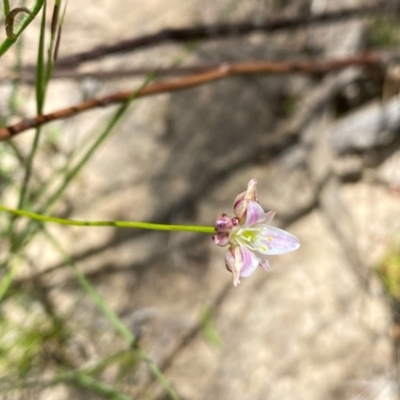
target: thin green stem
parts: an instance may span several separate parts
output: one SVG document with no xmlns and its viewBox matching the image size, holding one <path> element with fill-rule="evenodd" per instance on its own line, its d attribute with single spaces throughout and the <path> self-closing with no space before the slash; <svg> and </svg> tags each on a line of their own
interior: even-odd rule
<svg viewBox="0 0 400 400">
<path fill-rule="evenodd" d="M 23 20 L 18 28 L 16 29 L 15 34 L 15 35 L 17 39 L 20 35 L 33 20 L 34 18 L 38 13 L 42 7 L 45 1 L 46 0 L 37 0 L 31 10 L 31 15 L 27 15 Z M 7 38 L 1 43 L 0 48 L 0 57 L 2 57 L 16 41 L 15 39 Z"/>
<path fill-rule="evenodd" d="M 4 16 L 7 17 L 7 16 L 10 12 L 10 8 L 9 1 L 7 0 L 3 0 L 4 10 Z"/>
<path fill-rule="evenodd" d="M 17 41 L 16 48 L 16 58 L 15 63 L 13 67 L 13 72 L 15 76 L 11 81 L 11 93 L 8 102 L 7 112 L 6 116 L 2 119 L 1 123 L 8 124 L 7 122 L 10 118 L 15 112 L 17 108 L 17 97 L 19 86 L 19 79 L 18 77 L 21 69 L 22 63 L 23 37 Z M 23 154 L 16 144 L 12 141 L 7 141 L 8 146 L 12 150 L 22 166 L 25 167 L 25 158 Z M 7 15 L 10 10 L 6 11 L 6 8 L 9 8 L 8 0 L 3 0 L 5 13 Z M 25 0 L 22 2 L 22 6 L 25 7 Z"/>
<path fill-rule="evenodd" d="M 133 93 L 131 97 L 120 106 L 104 130 L 76 165 L 65 176 L 60 186 L 53 194 L 48 201 L 46 206 L 43 208 L 43 212 L 49 210 L 59 198 L 73 178 L 77 175 L 90 159 L 95 152 L 109 135 L 117 123 L 121 118 L 133 100 L 137 97 L 138 93 L 154 79 L 154 74 L 149 74 L 139 88 Z"/>
<path fill-rule="evenodd" d="M 138 347 L 138 351 L 141 358 L 145 361 L 151 372 L 158 380 L 164 387 L 167 391 L 168 394 L 172 400 L 179 400 L 178 396 L 176 394 L 173 390 L 169 382 L 157 366 L 147 355 L 144 350 L 140 347 Z"/>
<path fill-rule="evenodd" d="M 44 61 L 44 50 L 46 18 L 46 5 L 43 9 L 40 32 L 36 71 L 36 110 L 38 115 L 42 114 L 45 96 L 46 87 Z M 34 158 L 36 154 L 39 143 L 41 129 L 37 127 L 34 137 L 31 149 L 27 159 L 27 163 L 23 182 L 19 197 L 18 208 L 23 208 L 24 206 L 32 170 Z"/>
<path fill-rule="evenodd" d="M 184 225 L 179 225 L 159 224 L 143 222 L 129 221 L 87 221 L 67 219 L 43 215 L 20 209 L 13 209 L 0 205 L 0 211 L 6 212 L 16 216 L 22 216 L 34 220 L 44 222 L 54 223 L 62 225 L 90 227 L 107 227 L 130 228 L 164 231 L 184 231 L 202 233 L 211 234 L 215 233 L 215 228 L 210 226 Z"/>
<path fill-rule="evenodd" d="M 22 61 L 22 56 L 23 42 L 22 38 L 16 43 L 16 59 L 15 64 L 13 67 L 13 72 L 16 76 L 11 79 L 12 86 L 12 90 L 8 102 L 8 110 L 9 116 L 13 115 L 13 114 L 17 108 L 17 90 L 19 86 L 19 79 L 18 77 L 21 69 Z"/>
<path fill-rule="evenodd" d="M 52 385 L 64 382 L 72 384 L 76 386 L 83 387 L 92 391 L 108 399 L 117 400 L 129 400 L 132 398 L 118 391 L 111 386 L 105 384 L 98 381 L 92 377 L 79 371 L 69 371 L 61 374 L 52 381 Z"/>
<path fill-rule="evenodd" d="M 129 354 L 133 354 L 136 350 L 133 345 L 128 347 L 127 349 L 121 350 L 106 357 L 99 361 L 94 365 L 81 369 L 82 372 L 89 375 L 97 375 L 102 372 L 108 367 L 121 361 L 125 356 Z"/>
<path fill-rule="evenodd" d="M 45 48 L 46 26 L 46 0 L 43 7 L 41 23 L 40 30 L 38 50 L 37 58 L 36 73 L 35 86 L 36 98 L 36 111 L 39 116 L 42 112 L 45 98 L 46 84 L 46 79 L 45 56 Z"/>
<path fill-rule="evenodd" d="M 6 294 L 14 278 L 17 268 L 17 260 L 15 254 L 14 256 L 10 256 L 7 263 L 8 268 L 5 272 L 0 281 L 0 302 L 2 301 Z"/>
<path fill-rule="evenodd" d="M 51 243 L 61 255 L 66 263 L 70 266 L 77 280 L 86 292 L 92 299 L 98 307 L 103 313 L 110 321 L 124 338 L 131 344 L 134 340 L 134 336 L 126 327 L 122 322 L 115 312 L 112 310 L 86 278 L 84 274 L 78 269 L 73 261 L 70 257 L 64 250 L 55 238 L 48 232 L 44 230 L 45 235 Z"/>
<path fill-rule="evenodd" d="M 135 343 L 135 337 L 129 329 L 124 324 L 118 316 L 108 305 L 86 278 L 86 277 L 76 266 L 74 262 L 68 254 L 64 250 L 55 238 L 46 230 L 44 230 L 45 235 L 51 243 L 63 257 L 65 261 L 71 268 L 76 278 L 86 292 L 92 299 L 98 307 L 114 326 L 123 337 L 132 345 Z M 168 381 L 163 375 L 157 366 L 148 356 L 144 349 L 137 345 L 136 346 L 136 350 L 140 357 L 140 359 L 146 363 L 150 371 L 160 382 L 172 400 L 179 400 L 179 397 L 178 397 Z"/>
</svg>

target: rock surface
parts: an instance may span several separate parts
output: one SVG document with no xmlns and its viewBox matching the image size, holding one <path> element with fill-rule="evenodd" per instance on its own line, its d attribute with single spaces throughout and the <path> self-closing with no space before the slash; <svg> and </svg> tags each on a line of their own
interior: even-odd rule
<svg viewBox="0 0 400 400">
<path fill-rule="evenodd" d="M 216 248 L 208 236 L 185 233 L 152 233 L 129 230 L 52 228 L 105 299 L 135 333 L 141 332 L 141 343 L 164 372 L 182 399 L 256 400 L 373 399 L 392 386 L 392 346 L 388 333 L 391 316 L 383 292 L 373 274 L 368 274 L 385 251 L 392 234 L 399 230 L 400 203 L 397 195 L 371 182 L 337 183 L 332 203 L 326 208 L 319 192 L 320 172 L 333 172 L 332 154 L 318 153 L 308 147 L 317 143 L 316 133 L 328 132 L 335 119 L 328 104 L 321 115 L 312 115 L 300 133 L 304 136 L 296 146 L 272 157 L 260 155 L 260 146 L 267 146 L 269 136 L 287 122 L 282 114 L 281 93 L 290 93 L 299 100 L 293 113 L 299 112 L 303 101 L 321 82 L 302 77 L 259 76 L 231 79 L 179 93 L 137 100 L 109 140 L 102 146 L 66 195 L 71 217 L 89 220 L 121 219 L 211 225 L 220 212 L 231 214 L 232 201 L 252 177 L 258 179 L 259 199 L 264 208 L 278 210 L 277 223 L 300 238 L 302 246 L 297 252 L 271 259 L 272 271 L 266 274 L 261 269 L 234 289 L 231 276 L 224 268 L 224 249 Z M 100 0 L 82 8 L 82 2 L 70 0 L 62 42 L 61 55 L 162 28 L 216 21 L 228 5 L 228 1 L 179 2 L 162 0 L 123 2 Z M 296 32 L 271 35 L 254 34 L 247 37 L 203 43 L 187 58 L 194 61 L 243 60 L 300 56 L 308 45 L 321 48 L 324 55 L 348 54 L 358 49 L 362 40 L 363 21 L 350 21 Z M 60 309 L 70 312 L 77 334 L 68 349 L 82 367 L 125 347 L 89 299 L 82 297 L 79 287 L 53 251 L 43 245 L 31 249 L 31 260 L 44 253 L 39 268 L 59 267 L 43 279 L 52 289 L 51 296 Z M 52 124 L 61 131 L 60 146 L 67 149 L 85 139 L 93 129 L 99 131 L 114 108 L 89 112 L 75 119 Z M 170 45 L 102 60 L 100 68 L 134 65 L 163 65 L 182 52 L 180 46 Z M 239 2 L 229 21 L 279 13 L 293 15 L 311 6 L 306 1 L 290 2 L 279 11 L 277 1 Z M 84 99 L 86 86 L 61 81 L 54 85 L 48 102 L 52 109 Z M 161 392 L 144 367 L 140 375 L 127 378 L 126 391 L 134 398 L 145 398 L 140 386 L 151 383 L 150 399 Z M 94 82 L 90 89 L 95 95 L 133 86 L 139 81 L 126 78 L 116 82 Z M 213 315 L 209 327 L 218 338 L 213 340 L 200 325 L 206 309 Z M 44 399 L 70 399 L 71 393 L 47 390 Z M 365 287 L 354 265 L 354 257 L 369 278 Z M 104 373 L 104 380 L 112 385 L 114 377 L 112 368 Z M 344 243 L 341 228 L 352 233 L 352 241 Z M 351 5 L 345 0 L 335 2 L 335 7 Z M 50 165 L 45 161 L 36 168 L 46 169 Z M 23 144 L 28 133 L 16 139 Z M 329 214 L 336 207 L 336 219 Z"/>
</svg>

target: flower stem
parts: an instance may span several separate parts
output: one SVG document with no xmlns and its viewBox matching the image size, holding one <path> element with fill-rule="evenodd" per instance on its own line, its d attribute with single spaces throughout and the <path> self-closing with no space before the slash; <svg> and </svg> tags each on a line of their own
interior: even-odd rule
<svg viewBox="0 0 400 400">
<path fill-rule="evenodd" d="M 190 225 L 179 225 L 159 224 L 143 222 L 127 221 L 86 221 L 67 219 L 47 216 L 19 209 L 13 209 L 0 205 L 0 211 L 6 212 L 14 215 L 28 218 L 32 220 L 61 224 L 61 225 L 80 226 L 105 227 L 132 228 L 153 230 L 166 231 L 186 231 L 211 234 L 215 233 L 215 227 Z"/>
</svg>

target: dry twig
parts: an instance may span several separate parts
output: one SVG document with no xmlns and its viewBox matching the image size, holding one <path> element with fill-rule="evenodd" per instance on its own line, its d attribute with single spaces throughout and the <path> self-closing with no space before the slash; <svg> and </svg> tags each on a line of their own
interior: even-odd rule
<svg viewBox="0 0 400 400">
<path fill-rule="evenodd" d="M 283 62 L 253 61 L 234 63 L 230 64 L 226 63 L 212 69 L 205 70 L 205 72 L 191 75 L 181 78 L 162 82 L 158 82 L 148 86 L 139 91 L 136 96 L 141 97 L 182 90 L 194 87 L 229 77 L 259 74 L 264 74 L 277 73 L 282 74 L 293 73 L 318 74 L 346 68 L 352 66 L 366 66 L 378 68 L 382 67 L 383 59 L 381 53 L 364 53 L 357 56 L 339 59 L 305 62 Z M 37 116 L 29 119 L 25 119 L 16 124 L 0 129 L 0 141 L 6 140 L 26 130 L 40 126 L 51 121 L 67 118 L 93 108 L 102 107 L 112 104 L 123 102 L 130 98 L 136 91 L 129 91 L 119 92 L 97 99 L 96 98 L 85 101 L 77 105 L 59 110 L 52 113 Z"/>
<path fill-rule="evenodd" d="M 264 19 L 234 23 L 224 23 L 205 25 L 179 29 L 164 29 L 156 33 L 125 40 L 109 46 L 100 46 L 90 50 L 61 58 L 59 58 L 56 66 L 64 68 L 74 66 L 80 63 L 117 53 L 133 51 L 138 49 L 152 47 L 167 42 L 185 43 L 195 40 L 217 39 L 244 35 L 255 32 L 274 32 L 280 30 L 290 30 L 297 29 L 304 26 L 314 25 L 362 16 L 374 12 L 384 12 L 385 10 L 379 2 L 370 5 L 366 5 L 318 14 L 287 18 L 287 17 Z"/>
</svg>

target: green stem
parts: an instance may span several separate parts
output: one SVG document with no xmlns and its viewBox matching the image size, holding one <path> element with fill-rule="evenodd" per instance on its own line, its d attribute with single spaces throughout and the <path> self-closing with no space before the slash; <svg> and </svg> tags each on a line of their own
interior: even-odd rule
<svg viewBox="0 0 400 400">
<path fill-rule="evenodd" d="M 45 97 L 46 87 L 45 77 L 44 60 L 45 29 L 46 26 L 46 1 L 44 4 L 41 22 L 36 71 L 36 111 L 38 115 L 42 115 Z M 35 133 L 31 149 L 27 159 L 26 168 L 22 186 L 19 197 L 18 208 L 23 208 L 25 203 L 27 193 L 33 166 L 33 162 L 38 148 L 41 130 L 38 126 Z"/>
<path fill-rule="evenodd" d="M 207 226 L 187 225 L 179 225 L 159 224 L 143 222 L 129 221 L 88 221 L 76 220 L 47 216 L 24 210 L 18 209 L 13 209 L 0 205 L 0 211 L 6 212 L 18 216 L 22 216 L 34 220 L 72 226 L 108 227 L 129 228 L 146 229 L 150 230 L 169 231 L 186 231 L 210 234 L 215 233 L 215 228 Z"/>
<path fill-rule="evenodd" d="M 6 294 L 14 278 L 16 270 L 17 270 L 17 261 L 15 256 L 10 258 L 7 263 L 8 267 L 1 279 L 0 284 L 0 301 L 1 303 Z"/>
<path fill-rule="evenodd" d="M 18 39 L 18 37 L 26 28 L 33 20 L 34 18 L 38 13 L 42 7 L 45 0 L 37 0 L 34 6 L 32 7 L 31 12 L 32 15 L 27 15 L 22 22 L 19 28 L 16 30 L 15 35 Z M 8 38 L 1 43 L 0 48 L 0 57 L 4 55 L 8 50 L 15 42 L 17 40 Z"/>
<path fill-rule="evenodd" d="M 4 12 L 4 16 L 7 17 L 7 16 L 10 12 L 10 8 L 9 1 L 7 0 L 3 0 Z"/>
<path fill-rule="evenodd" d="M 137 90 L 133 93 L 131 97 L 121 104 L 109 122 L 104 130 L 84 155 L 70 171 L 66 173 L 63 180 L 60 185 L 50 197 L 42 211 L 48 211 L 60 197 L 69 184 L 82 169 L 100 146 L 110 134 L 122 117 L 131 103 L 135 100 L 140 91 L 148 85 L 154 78 L 155 74 L 149 74 Z"/>
<path fill-rule="evenodd" d="M 36 80 L 35 84 L 36 106 L 36 114 L 41 115 L 43 111 L 43 106 L 45 101 L 46 85 L 46 77 L 45 54 L 45 49 L 46 27 L 46 2 L 45 0 L 42 15 L 40 29 L 39 42 L 38 46 L 37 61 L 35 76 Z"/>
<path fill-rule="evenodd" d="M 110 321 L 114 325 L 121 335 L 125 337 L 125 338 L 130 344 L 135 340 L 134 336 L 126 327 L 122 322 L 115 312 L 111 309 L 95 289 L 86 278 L 84 274 L 77 268 L 73 261 L 70 257 L 62 248 L 56 240 L 45 230 L 45 234 L 47 238 L 62 256 L 67 264 L 70 266 L 77 280 L 103 313 Z"/>
<path fill-rule="evenodd" d="M 15 75 L 15 77 L 11 79 L 11 91 L 10 96 L 8 101 L 8 105 L 6 114 L 1 120 L 1 124 L 8 125 L 9 118 L 14 114 L 17 109 L 17 96 L 19 88 L 19 76 L 22 64 L 23 37 L 17 41 L 16 48 L 16 52 L 15 63 L 13 67 L 13 72 Z M 11 141 L 7 141 L 7 144 L 14 153 L 23 168 L 25 167 L 25 157 L 15 142 Z M 9 5 L 8 1 L 4 0 L 5 15 L 9 14 Z M 20 6 L 25 7 L 25 0 L 24 0 Z M 5 11 L 7 7 L 8 11 Z"/>
<path fill-rule="evenodd" d="M 92 377 L 78 371 L 72 371 L 61 374 L 53 380 L 52 384 L 56 384 L 62 382 L 66 382 L 74 385 L 79 387 L 83 387 L 92 391 L 100 395 L 105 398 L 115 400 L 128 400 L 132 397 L 127 396 L 113 388 L 113 387 L 98 381 Z"/>
<path fill-rule="evenodd" d="M 78 269 L 73 261 L 69 256 L 62 248 L 56 239 L 49 234 L 45 228 L 44 233 L 54 247 L 58 250 L 63 257 L 65 261 L 71 268 L 76 278 L 86 292 L 92 299 L 98 307 L 126 340 L 132 345 L 135 341 L 135 337 L 129 329 L 124 324 L 119 317 L 108 305 L 87 279 L 85 275 Z M 168 394 L 171 400 L 179 400 L 179 398 L 170 384 L 156 365 L 149 357 L 143 348 L 138 344 L 136 350 L 140 357 L 146 364 L 151 372 L 155 377 L 161 383 Z"/>
</svg>

